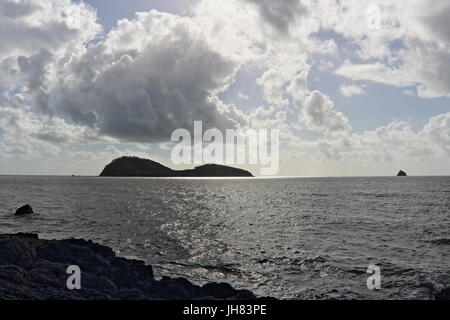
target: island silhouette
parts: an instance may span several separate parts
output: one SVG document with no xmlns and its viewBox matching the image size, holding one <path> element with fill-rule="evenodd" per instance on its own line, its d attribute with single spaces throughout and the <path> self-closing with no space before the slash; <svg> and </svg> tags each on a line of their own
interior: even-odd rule
<svg viewBox="0 0 450 320">
<path fill-rule="evenodd" d="M 132 156 L 124 156 L 114 160 L 105 166 L 99 176 L 108 177 L 253 177 L 253 175 L 248 171 L 242 169 L 216 164 L 209 164 L 198 166 L 193 169 L 181 170 L 175 170 L 165 166 L 155 161 Z"/>
<path fill-rule="evenodd" d="M 398 176 L 403 176 L 401 177 L 407 176 L 407 173 L 405 171 L 401 170 L 400 170 L 397 175 Z"/>
</svg>

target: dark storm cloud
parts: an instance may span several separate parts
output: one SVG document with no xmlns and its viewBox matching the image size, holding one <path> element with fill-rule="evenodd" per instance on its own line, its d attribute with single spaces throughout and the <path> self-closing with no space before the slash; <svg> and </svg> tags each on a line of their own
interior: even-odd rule
<svg viewBox="0 0 450 320">
<path fill-rule="evenodd" d="M 204 40 L 189 29 L 190 25 L 171 16 L 157 13 L 149 13 L 119 29 L 110 39 L 89 49 L 82 59 L 71 65 L 71 77 L 62 83 L 59 93 L 60 98 L 55 109 L 70 117 L 73 121 L 96 129 L 99 133 L 129 141 L 138 141 L 142 142 L 170 140 L 172 131 L 179 128 L 191 129 L 195 120 L 203 121 L 205 127 L 230 128 L 235 124 L 218 111 L 216 104 L 210 101 L 213 92 L 227 85 L 233 78 L 236 71 L 235 64 L 212 50 Z M 134 34 L 146 29 L 153 31 L 142 34 Z"/>
<path fill-rule="evenodd" d="M 303 14 L 307 12 L 307 8 L 302 5 L 300 0 L 281 0 L 277 1 L 269 0 L 243 0 L 252 3 L 258 6 L 261 15 L 264 19 L 267 22 L 271 25 L 278 31 L 283 34 L 287 33 L 291 24 L 295 19 Z"/>
<path fill-rule="evenodd" d="M 450 4 L 446 1 L 445 3 L 441 3 L 432 10 L 431 14 L 423 15 L 422 20 L 425 25 L 429 30 L 431 32 L 435 35 L 437 35 L 440 40 L 450 45 Z"/>
<path fill-rule="evenodd" d="M 37 54 L 30 57 L 20 56 L 17 59 L 18 64 L 23 75 L 22 79 L 27 86 L 34 98 L 38 107 L 40 108 L 42 112 L 48 113 L 48 102 L 50 93 L 45 90 L 41 90 L 46 86 L 47 78 L 47 72 L 46 68 L 53 58 L 53 54 L 45 49 L 41 49 Z"/>
</svg>

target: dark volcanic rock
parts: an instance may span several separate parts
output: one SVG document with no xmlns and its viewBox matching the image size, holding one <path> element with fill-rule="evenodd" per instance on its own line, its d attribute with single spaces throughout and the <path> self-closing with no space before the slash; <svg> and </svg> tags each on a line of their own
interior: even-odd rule
<svg viewBox="0 0 450 320">
<path fill-rule="evenodd" d="M 121 177 L 202 177 L 254 177 L 251 173 L 245 170 L 216 164 L 209 164 L 197 167 L 193 169 L 185 170 L 174 170 L 154 161 L 146 159 L 142 159 L 137 157 L 122 157 L 114 160 L 106 166 L 100 174 L 100 176 Z"/>
<path fill-rule="evenodd" d="M 435 295 L 435 299 L 438 300 L 450 300 L 450 287 L 448 287 L 441 290 L 437 293 Z"/>
<path fill-rule="evenodd" d="M 254 297 L 253 293 L 247 290 L 242 290 L 238 292 L 234 289 L 233 289 L 231 285 L 227 283 L 208 283 L 203 285 L 202 289 L 206 292 L 212 297 L 217 297 L 221 299 L 251 299 Z"/>
<path fill-rule="evenodd" d="M 16 210 L 15 215 L 21 215 L 30 214 L 34 213 L 32 207 L 28 204 L 25 205 Z"/>
<path fill-rule="evenodd" d="M 14 235 L 0 235 L 0 299 L 118 299 L 133 300 L 156 299 L 257 299 L 252 292 L 245 290 L 237 290 L 225 283 L 218 284 L 214 283 L 207 284 L 202 287 L 195 285 L 183 278 L 176 278 L 164 277 L 160 280 L 156 280 L 151 266 L 146 264 L 142 261 L 125 259 L 116 256 L 112 249 L 94 243 L 90 241 L 71 239 L 65 240 L 40 240 L 37 235 L 29 234 L 18 234 Z M 81 271 L 81 290 L 69 290 L 66 283 L 69 276 L 66 269 L 73 264 L 79 266 Z"/>
<path fill-rule="evenodd" d="M 398 176 L 407 176 L 406 172 L 405 172 L 401 170 L 400 170 L 397 175 Z"/>
</svg>

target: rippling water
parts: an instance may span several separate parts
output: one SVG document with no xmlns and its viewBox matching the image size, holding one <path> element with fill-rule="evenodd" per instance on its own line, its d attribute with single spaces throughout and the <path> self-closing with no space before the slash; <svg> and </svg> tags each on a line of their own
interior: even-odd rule
<svg viewBox="0 0 450 320">
<path fill-rule="evenodd" d="M 0 180 L 0 233 L 37 232 L 43 238 L 86 238 L 112 247 L 122 256 L 138 257 L 153 265 L 157 274 L 186 277 L 199 284 L 212 281 L 226 281 L 239 288 L 249 289 L 260 295 L 294 299 L 362 299 L 431 298 L 434 291 L 450 284 L 450 177 L 243 179 L 163 179 L 76 177 L 24 177 L 2 176 Z M 371 291 L 367 289 L 367 268 L 371 263 L 381 267 L 381 290 Z M 37 214 L 19 217 L 12 216 L 15 209 L 26 203 L 31 204 Z"/>
</svg>

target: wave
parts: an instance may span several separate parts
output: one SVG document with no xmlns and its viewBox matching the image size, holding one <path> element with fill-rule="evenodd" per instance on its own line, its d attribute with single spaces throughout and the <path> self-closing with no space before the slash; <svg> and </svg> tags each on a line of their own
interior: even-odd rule
<svg viewBox="0 0 450 320">
<path fill-rule="evenodd" d="M 435 239 L 428 241 L 428 242 L 435 245 L 450 245 L 450 239 L 448 238 L 437 238 L 439 239 Z"/>
<path fill-rule="evenodd" d="M 239 274 L 242 272 L 233 264 L 224 264 L 214 265 L 206 264 L 208 265 L 198 264 L 190 264 L 178 262 L 169 262 L 169 264 L 176 265 L 193 269 L 198 269 L 200 268 L 208 270 L 217 271 L 226 274 Z"/>
</svg>

